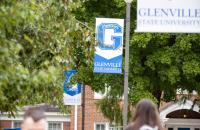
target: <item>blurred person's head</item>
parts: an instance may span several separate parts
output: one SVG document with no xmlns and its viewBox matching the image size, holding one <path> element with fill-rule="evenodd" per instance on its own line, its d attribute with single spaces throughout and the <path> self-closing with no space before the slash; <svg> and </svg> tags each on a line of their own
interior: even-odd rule
<svg viewBox="0 0 200 130">
<path fill-rule="evenodd" d="M 143 99 L 141 100 L 137 103 L 136 108 L 134 112 L 134 115 L 132 121 L 133 121 L 129 128 L 129 129 L 134 130 L 138 130 L 142 128 L 144 126 L 146 127 L 147 125 L 150 129 L 150 127 L 154 128 L 158 128 L 158 130 L 161 130 L 162 128 L 160 121 L 159 114 L 155 104 L 150 100 L 148 99 Z"/>
<path fill-rule="evenodd" d="M 32 108 L 30 109 L 29 109 L 25 112 L 24 117 L 23 124 L 22 122 L 21 129 L 24 130 L 45 130 L 46 128 L 46 121 L 44 111 L 38 108 Z"/>
</svg>

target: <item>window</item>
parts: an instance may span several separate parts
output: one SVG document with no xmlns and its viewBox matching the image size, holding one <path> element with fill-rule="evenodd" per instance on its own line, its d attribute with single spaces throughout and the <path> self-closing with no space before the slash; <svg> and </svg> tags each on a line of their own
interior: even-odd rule
<svg viewBox="0 0 200 130">
<path fill-rule="evenodd" d="M 13 121 L 13 128 L 20 128 L 21 126 L 22 121 Z"/>
<path fill-rule="evenodd" d="M 168 130 L 173 130 L 173 128 L 168 128 Z"/>
<path fill-rule="evenodd" d="M 190 130 L 190 128 L 178 128 L 178 130 Z"/>
<path fill-rule="evenodd" d="M 95 124 L 95 130 L 106 130 L 106 124 L 101 123 L 103 124 L 97 123 L 99 124 Z"/>
<path fill-rule="evenodd" d="M 48 130 L 62 130 L 61 123 L 62 122 L 48 122 Z"/>
<path fill-rule="evenodd" d="M 109 124 L 109 130 L 123 130 L 123 126 L 121 126 L 111 123 L 113 124 Z"/>
<path fill-rule="evenodd" d="M 115 126 L 113 127 L 109 127 L 109 130 L 123 130 L 123 126 Z"/>
</svg>

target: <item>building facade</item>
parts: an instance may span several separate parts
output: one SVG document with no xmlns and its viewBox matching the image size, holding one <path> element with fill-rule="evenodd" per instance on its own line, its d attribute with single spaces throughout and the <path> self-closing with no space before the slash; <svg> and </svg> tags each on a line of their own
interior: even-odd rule
<svg viewBox="0 0 200 130">
<path fill-rule="evenodd" d="M 169 105 L 164 106 L 160 111 L 160 117 L 163 123 L 166 130 L 200 130 L 200 111 L 199 106 L 195 105 L 193 107 L 193 102 L 190 100 L 186 100 L 184 104 L 183 104 L 179 102 L 172 102 L 167 104 Z M 193 109 L 190 108 L 194 107 L 193 108 Z"/>
<path fill-rule="evenodd" d="M 42 108 L 45 112 L 47 123 L 47 130 L 70 130 L 70 115 L 65 115 L 59 112 L 59 109 L 54 107 L 54 106 L 43 104 L 39 104 L 41 105 L 36 106 Z M 0 130 L 2 130 L 6 128 L 20 128 L 20 126 L 23 120 L 24 111 L 30 107 L 24 107 L 22 111 L 18 112 L 15 116 L 16 117 L 9 117 L 7 113 L 1 114 L 0 117 Z"/>
<path fill-rule="evenodd" d="M 96 104 L 97 101 L 103 97 L 103 95 L 95 92 L 91 90 L 90 86 L 85 86 L 85 92 L 84 119 L 83 119 L 82 115 L 83 115 L 82 111 L 83 105 L 81 105 L 77 107 L 77 124 L 76 126 L 75 116 L 75 108 L 73 105 L 72 108 L 71 114 L 67 115 L 64 115 L 59 112 L 58 108 L 44 104 L 42 107 L 44 107 L 45 113 L 47 117 L 48 124 L 47 125 L 47 130 L 74 130 L 77 126 L 77 130 L 122 130 L 122 126 L 113 126 L 108 119 L 105 118 Z M 194 103 L 190 100 L 185 100 L 187 101 L 183 104 L 182 104 L 178 102 L 171 102 L 163 104 L 161 104 L 160 113 L 160 118 L 163 125 L 166 130 L 200 130 L 200 111 L 199 106 L 192 104 Z M 6 114 L 1 114 L 0 119 L 0 130 L 2 130 L 5 128 L 15 128 L 20 127 L 20 125 L 23 119 L 23 116 L 24 112 L 22 111 L 17 114 L 15 118 L 8 118 Z M 84 125 L 83 125 L 82 121 L 84 120 Z"/>
<path fill-rule="evenodd" d="M 108 119 L 105 118 L 96 104 L 97 101 L 102 98 L 102 95 L 94 92 L 94 90 L 93 92 L 89 86 L 85 86 L 85 100 L 84 107 L 85 105 L 84 120 L 84 127 L 82 124 L 83 119 L 82 114 L 82 106 L 78 106 L 78 114 L 77 130 L 83 130 L 81 129 L 88 130 L 107 130 L 112 129 L 112 128 Z M 71 125 L 70 130 L 74 130 L 74 120 L 75 110 L 73 106 L 73 110 L 71 116 Z"/>
</svg>

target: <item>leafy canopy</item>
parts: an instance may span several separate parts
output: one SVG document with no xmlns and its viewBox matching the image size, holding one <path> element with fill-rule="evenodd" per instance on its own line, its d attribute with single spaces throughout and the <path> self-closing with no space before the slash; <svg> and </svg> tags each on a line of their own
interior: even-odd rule
<svg viewBox="0 0 200 130">
<path fill-rule="evenodd" d="M 0 41 L 1 45 L 0 52 L 0 95 L 0 112 L 9 112 L 12 114 L 21 106 L 33 104 L 44 103 L 52 104 L 58 106 L 63 110 L 66 110 L 63 104 L 63 84 L 64 80 L 63 71 L 69 69 L 74 69 L 79 68 L 80 72 L 91 66 L 92 62 L 93 44 L 92 31 L 89 30 L 77 21 L 69 11 L 71 7 L 69 2 L 53 0 L 48 1 L 26 0 L 17 1 L 13 0 L 10 1 L 4 0 L 0 2 Z"/>
</svg>

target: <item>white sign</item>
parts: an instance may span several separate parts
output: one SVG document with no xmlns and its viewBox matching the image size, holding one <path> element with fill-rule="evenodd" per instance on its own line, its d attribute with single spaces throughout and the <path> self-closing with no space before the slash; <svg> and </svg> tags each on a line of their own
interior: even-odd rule
<svg viewBox="0 0 200 130">
<path fill-rule="evenodd" d="M 96 18 L 96 36 L 97 46 L 95 47 L 94 66 L 94 72 L 99 73 L 122 73 L 122 62 L 123 42 L 123 37 L 124 21 L 123 19 L 119 19 L 103 18 Z"/>
<path fill-rule="evenodd" d="M 137 26 L 135 31 L 138 32 L 167 32 L 186 33 L 200 33 L 200 0 L 137 0 Z"/>
</svg>

